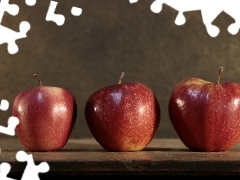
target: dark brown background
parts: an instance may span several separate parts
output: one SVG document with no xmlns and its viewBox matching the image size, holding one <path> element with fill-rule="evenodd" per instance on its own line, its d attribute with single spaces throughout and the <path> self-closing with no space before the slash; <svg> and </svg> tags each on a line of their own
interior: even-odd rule
<svg viewBox="0 0 240 180">
<path fill-rule="evenodd" d="M 0 46 L 0 79 L 1 85 L 0 98 L 9 100 L 11 106 L 16 95 L 21 91 L 39 85 L 31 74 L 36 71 L 44 85 L 64 87 L 68 89 L 75 95 L 78 105 L 78 118 L 72 133 L 70 137 L 82 138 L 91 136 L 85 121 L 84 112 L 85 103 L 90 94 L 102 87 L 117 83 L 120 72 L 125 71 L 124 82 L 139 82 L 145 84 L 152 89 L 160 102 L 162 114 L 159 128 L 156 134 L 157 137 L 177 137 L 168 117 L 167 107 L 169 97 L 175 85 L 183 79 L 189 77 L 198 77 L 215 82 L 220 65 L 224 67 L 224 71 L 221 82 L 228 81 L 240 82 L 240 33 L 234 36 L 228 33 L 227 28 L 234 20 L 225 13 L 220 14 L 213 23 L 221 28 L 220 34 L 215 39 L 209 36 L 202 21 L 200 11 L 189 12 L 185 13 L 187 22 L 182 26 L 178 26 L 173 23 L 178 12 L 165 4 L 161 13 L 155 14 L 149 9 L 153 0 L 141 0 L 137 3 L 131 5 L 128 0 L 60 0 L 55 12 L 62 14 L 66 17 L 64 26 L 58 26 L 54 23 L 44 20 L 51 0 L 38 0 L 36 5 L 32 7 L 27 6 L 23 0 L 10 0 L 11 3 L 19 4 L 20 13 L 15 17 L 5 13 L 2 24 L 17 31 L 20 21 L 27 20 L 32 25 L 27 37 L 17 41 L 19 52 L 11 56 L 8 52 L 6 44 Z M 7 125 L 7 120 L 11 113 L 10 107 L 8 111 L 0 113 L 0 125 Z M 70 10 L 73 5 L 83 9 L 82 15 L 78 17 L 71 16 Z"/>
</svg>

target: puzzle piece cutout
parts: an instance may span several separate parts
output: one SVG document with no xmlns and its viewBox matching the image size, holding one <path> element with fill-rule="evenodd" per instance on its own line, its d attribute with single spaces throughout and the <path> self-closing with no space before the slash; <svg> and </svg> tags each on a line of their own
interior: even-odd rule
<svg viewBox="0 0 240 180">
<path fill-rule="evenodd" d="M 25 3 L 29 6 L 34 6 L 36 4 L 36 0 L 25 0 Z"/>
<path fill-rule="evenodd" d="M 130 0 L 128 1 L 132 4 L 138 2 L 138 0 Z"/>
<path fill-rule="evenodd" d="M 10 171 L 11 167 L 9 163 L 4 162 L 0 164 L 0 179 L 3 180 L 16 180 L 14 179 L 13 179 L 9 177 L 7 177 L 7 176 Z"/>
<path fill-rule="evenodd" d="M 32 154 L 28 154 L 24 151 L 19 151 L 16 153 L 16 157 L 17 161 L 22 162 L 27 162 L 27 164 L 21 178 L 21 180 L 40 180 L 39 175 L 39 173 L 45 173 L 49 171 L 50 169 L 50 168 L 47 162 L 42 162 L 38 165 L 35 165 Z M 9 174 L 11 167 L 9 163 L 4 162 L 0 164 L 0 179 L 3 180 L 16 180 L 6 176 Z"/>
<path fill-rule="evenodd" d="M 1 0 L 0 5 L 0 45 L 5 43 L 9 44 L 7 48 L 9 53 L 12 54 L 13 54 L 17 53 L 19 49 L 16 43 L 16 40 L 20 39 L 25 38 L 27 37 L 27 33 L 30 29 L 30 24 L 26 21 L 22 21 L 19 26 L 19 32 L 13 31 L 13 30 L 2 25 L 1 24 L 4 13 L 6 12 L 13 16 L 16 16 L 19 12 L 19 6 L 15 4 L 9 4 L 9 0 Z M 25 0 L 25 3 L 30 6 L 32 6 L 36 4 L 36 0 Z"/>
<path fill-rule="evenodd" d="M 45 19 L 47 20 L 45 21 L 52 21 L 54 22 L 59 26 L 63 25 L 65 21 L 65 17 L 63 15 L 59 14 L 55 14 L 55 10 L 57 6 L 58 2 L 54 1 L 51 1 L 49 6 L 47 14 Z"/>
<path fill-rule="evenodd" d="M 16 40 L 22 39 L 27 37 L 27 33 L 30 29 L 31 28 L 30 24 L 26 21 L 22 21 L 19 26 L 19 30 L 18 32 L 6 27 L 2 25 L 1 24 L 4 13 L 6 12 L 13 16 L 15 16 L 19 13 L 19 9 L 18 5 L 14 4 L 9 4 L 9 0 L 1 0 L 0 3 L 0 45 L 3 44 L 8 43 L 7 47 L 8 51 L 10 54 L 14 54 L 18 52 L 20 50 L 19 49 L 16 43 Z M 65 17 L 61 14 L 55 14 L 55 10 L 57 6 L 58 2 L 54 1 L 50 1 L 50 3 L 46 16 L 46 21 L 52 21 L 56 23 L 59 26 L 63 25 L 65 21 Z M 71 9 L 71 14 L 74 16 L 80 16 L 82 13 L 82 9 L 74 6 Z M 37 0 L 25 0 L 25 3 L 29 6 L 33 6 L 35 5 Z"/>
<path fill-rule="evenodd" d="M 4 127 L 0 125 L 0 133 L 12 136 L 16 135 L 15 134 L 15 129 L 16 127 L 19 123 L 19 119 L 17 117 L 13 116 L 11 116 L 10 118 L 9 116 L 8 123 L 8 127 Z M 0 106 L 0 110 L 6 111 L 9 107 L 9 103 L 6 99 L 2 99 L 1 102 Z"/>
<path fill-rule="evenodd" d="M 8 122 L 8 126 L 6 127 L 0 126 L 0 133 L 5 134 L 10 136 L 14 136 L 15 134 L 15 129 L 16 127 L 19 123 L 19 119 L 17 117 L 13 116 L 11 116 L 10 118 L 9 116 Z"/>
<path fill-rule="evenodd" d="M 228 32 L 233 35 L 235 35 L 239 32 L 240 26 L 240 18 L 239 14 L 240 1 L 238 0 L 201 0 L 196 1 L 190 0 L 156 0 L 151 4 L 150 8 L 152 12 L 156 13 L 160 13 L 162 9 L 162 5 L 165 4 L 178 11 L 178 13 L 175 19 L 175 24 L 177 25 L 181 25 L 185 24 L 186 20 L 185 15 L 184 17 L 184 12 L 195 11 L 201 11 L 202 19 L 205 26 L 208 34 L 212 37 L 216 37 L 220 33 L 220 29 L 216 26 L 212 24 L 214 20 L 218 17 L 220 13 L 224 12 L 234 19 L 236 21 L 235 22 L 229 25 L 228 28 Z M 130 3 L 134 3 L 138 1 L 139 0 L 129 0 Z"/>
<path fill-rule="evenodd" d="M 8 110 L 9 106 L 9 102 L 5 99 L 2 99 L 0 105 L 0 110 L 4 111 Z"/>
<path fill-rule="evenodd" d="M 16 159 L 20 162 L 27 162 L 27 164 L 22 176 L 21 180 L 40 180 L 39 175 L 39 173 L 45 173 L 49 171 L 50 169 L 50 168 L 47 162 L 42 162 L 38 165 L 35 165 L 32 154 L 28 154 L 24 151 L 18 151 L 16 155 Z"/>
<path fill-rule="evenodd" d="M 63 25 L 65 21 L 65 16 L 61 14 L 55 14 L 55 12 L 58 2 L 54 1 L 51 1 L 46 15 L 46 21 L 52 21 L 54 22 L 59 26 Z M 71 14 L 74 16 L 80 16 L 82 13 L 82 9 L 74 6 L 71 9 Z"/>
<path fill-rule="evenodd" d="M 20 23 L 19 30 L 20 30 L 19 32 L 13 31 L 13 30 L 1 25 L 0 26 L 0 45 L 4 43 L 8 43 L 8 48 L 7 46 L 8 51 L 10 54 L 14 54 L 18 52 L 19 49 L 16 43 L 16 40 L 20 39 L 25 38 L 27 37 L 27 33 L 30 29 L 30 24 L 28 22 L 24 21 Z"/>
<path fill-rule="evenodd" d="M 0 24 L 2 21 L 2 17 L 3 19 L 4 12 L 8 12 L 10 15 L 15 16 L 17 15 L 19 11 L 19 7 L 15 4 L 11 4 L 7 3 L 10 1 L 8 0 L 2 0 L 0 4 Z"/>
<path fill-rule="evenodd" d="M 82 9 L 78 7 L 73 6 L 71 9 L 71 14 L 75 16 L 80 16 L 82 13 Z"/>
</svg>

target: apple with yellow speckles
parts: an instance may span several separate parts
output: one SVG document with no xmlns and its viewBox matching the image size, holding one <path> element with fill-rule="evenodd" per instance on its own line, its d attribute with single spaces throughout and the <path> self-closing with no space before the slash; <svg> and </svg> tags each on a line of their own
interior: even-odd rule
<svg viewBox="0 0 240 180">
<path fill-rule="evenodd" d="M 170 119 L 181 141 L 190 149 L 194 151 L 202 151 L 206 152 L 215 151 L 224 151 L 229 149 L 239 142 L 240 138 L 240 83 L 228 82 L 220 83 L 220 77 L 223 71 L 223 67 L 220 67 L 216 83 L 207 81 L 199 78 L 188 78 L 181 81 L 174 89 L 170 97 L 168 107 Z"/>
<path fill-rule="evenodd" d="M 72 93 L 68 90 L 64 88 L 48 86 L 43 86 L 41 80 L 37 77 L 36 73 L 33 73 L 33 76 L 37 78 L 40 85 L 36 87 L 30 88 L 19 93 L 14 100 L 12 108 L 12 115 L 19 119 L 19 123 L 16 128 L 16 133 L 21 144 L 30 151 L 43 151 L 45 152 L 58 150 L 65 146 L 69 138 L 75 123 L 77 115 L 77 106 L 75 98 Z"/>
<path fill-rule="evenodd" d="M 159 102 L 151 89 L 140 83 L 122 83 L 121 81 L 124 73 L 123 71 L 117 84 L 111 85 L 100 89 L 91 94 L 86 103 L 85 108 L 85 116 L 87 124 L 93 136 L 100 145 L 105 149 L 109 151 L 121 152 L 132 151 L 140 151 L 146 147 L 152 140 L 159 126 L 161 113 Z"/>
</svg>

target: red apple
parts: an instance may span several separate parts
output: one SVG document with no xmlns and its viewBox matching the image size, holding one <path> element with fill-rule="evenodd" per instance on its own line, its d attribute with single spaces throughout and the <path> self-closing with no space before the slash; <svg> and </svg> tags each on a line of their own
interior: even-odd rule
<svg viewBox="0 0 240 180">
<path fill-rule="evenodd" d="M 98 90 L 91 95 L 86 102 L 85 111 L 86 122 L 93 136 L 100 145 L 105 149 L 109 151 L 139 151 L 146 147 L 151 141 L 160 123 L 160 106 L 158 101 L 153 92 L 146 86 L 139 83 L 121 83 L 121 80 L 124 74 L 123 72 L 118 84 L 108 86 Z"/>
<path fill-rule="evenodd" d="M 40 86 L 31 88 L 23 91 L 18 94 L 14 100 L 12 108 L 12 115 L 19 119 L 19 123 L 16 128 L 16 133 L 20 141 L 28 150 L 33 151 L 52 151 L 61 149 L 65 145 L 68 140 L 76 120 L 77 111 L 75 99 L 71 92 L 64 88 L 47 86 L 43 86 L 40 79 L 39 79 L 34 72 L 33 76 L 39 80 Z"/>
<path fill-rule="evenodd" d="M 216 83 L 203 80 L 199 78 L 187 78 L 180 82 L 174 89 L 169 100 L 169 117 L 181 141 L 190 149 L 194 151 L 203 151 L 207 152 L 214 151 L 224 151 L 229 149 L 239 142 L 240 138 L 240 84 L 233 82 L 227 82 L 221 83 L 219 82 L 223 69 L 221 66 L 219 70 L 219 75 Z"/>
</svg>

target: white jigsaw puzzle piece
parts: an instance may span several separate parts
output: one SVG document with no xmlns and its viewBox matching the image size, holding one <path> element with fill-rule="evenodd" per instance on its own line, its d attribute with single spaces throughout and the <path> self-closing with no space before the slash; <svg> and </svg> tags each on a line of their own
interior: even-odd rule
<svg viewBox="0 0 240 180">
<path fill-rule="evenodd" d="M 30 24 L 28 22 L 24 21 L 20 23 L 19 30 L 20 30 L 19 32 L 13 31 L 13 30 L 1 25 L 0 26 L 0 45 L 6 43 L 8 43 L 8 52 L 11 54 L 15 54 L 19 49 L 17 45 L 16 44 L 16 40 L 20 39 L 25 38 L 27 37 L 27 33 L 30 29 Z"/>
<path fill-rule="evenodd" d="M 8 123 L 8 127 L 6 127 L 0 126 L 0 133 L 12 136 L 16 135 L 15 134 L 15 129 L 16 127 L 19 123 L 19 119 L 17 117 L 13 116 L 11 116 L 10 118 L 9 116 Z M 2 99 L 1 102 L 0 106 L 0 110 L 6 111 L 9 107 L 9 103 L 6 99 Z"/>
<path fill-rule="evenodd" d="M 42 162 L 38 165 L 35 165 L 32 154 L 28 154 L 24 151 L 18 151 L 16 155 L 16 159 L 20 162 L 27 162 L 27 164 L 22 176 L 21 180 L 40 180 L 39 177 L 39 173 L 45 173 L 49 171 L 50 169 L 50 168 L 47 162 Z"/>
<path fill-rule="evenodd" d="M 202 19 L 208 33 L 211 37 L 215 37 L 220 33 L 220 29 L 216 26 L 212 24 L 214 20 L 218 17 L 220 13 L 224 12 L 230 16 L 234 19 L 235 19 L 235 22 L 228 26 L 228 32 L 233 35 L 237 34 L 239 32 L 240 26 L 240 11 L 239 13 L 240 1 L 238 0 L 203 0 L 199 1 L 187 0 L 156 0 L 151 4 L 150 8 L 152 12 L 156 13 L 160 13 L 162 9 L 163 4 L 165 4 L 178 11 L 178 13 L 175 20 L 175 24 L 177 25 L 181 25 L 185 24 L 186 20 L 185 15 L 184 17 L 184 12 L 195 11 L 201 11 Z M 130 3 L 134 3 L 138 2 L 138 0 L 129 0 Z"/>
<path fill-rule="evenodd" d="M 18 14 L 19 12 L 19 7 L 15 4 L 9 4 L 9 0 L 1 0 L 0 5 L 0 24 L 2 21 L 2 17 L 3 19 L 4 12 L 8 12 L 10 15 L 14 16 Z"/>
<path fill-rule="evenodd" d="M 36 0 L 25 0 L 25 3 L 29 6 L 34 6 L 36 4 Z"/>
<path fill-rule="evenodd" d="M 82 9 L 74 6 L 71 8 L 71 14 L 75 16 L 80 16 L 82 13 Z"/>
<path fill-rule="evenodd" d="M 9 102 L 5 99 L 2 99 L 0 105 L 0 110 L 4 111 L 8 110 L 9 106 Z"/>
<path fill-rule="evenodd" d="M 8 44 L 8 52 L 11 54 L 15 54 L 19 49 L 16 43 L 16 40 L 20 39 L 25 38 L 27 37 L 27 33 L 30 29 L 30 25 L 28 22 L 24 21 L 21 22 L 19 26 L 19 32 L 13 31 L 13 30 L 2 25 L 1 24 L 4 13 L 4 12 L 8 12 L 9 14 L 14 16 L 18 14 L 19 12 L 19 7 L 15 4 L 9 4 L 9 0 L 1 0 L 0 5 L 0 45 L 6 43 Z M 30 5 L 34 5 L 36 2 L 36 0 L 25 0 L 26 4 Z"/>
<path fill-rule="evenodd" d="M 0 164 L 0 180 L 15 180 L 17 179 L 13 179 L 8 177 L 7 176 L 10 171 L 11 167 L 9 163 L 4 162 Z"/>
<path fill-rule="evenodd" d="M 234 0 L 228 0 L 228 3 L 227 1 L 223 10 L 224 12 L 233 18 L 234 18 L 235 22 L 229 25 L 228 28 L 228 32 L 233 35 L 235 35 L 239 32 L 240 26 L 240 13 L 239 9 L 240 5 L 240 1 Z"/>
<path fill-rule="evenodd" d="M 61 14 L 55 14 L 55 10 L 57 6 L 58 2 L 54 1 L 51 1 L 46 15 L 46 21 L 52 21 L 54 22 L 59 26 L 63 25 L 65 21 L 65 17 Z"/>
<path fill-rule="evenodd" d="M 165 4 L 178 11 L 178 14 L 175 20 L 175 24 L 177 25 L 181 25 L 185 24 L 186 20 L 184 14 L 182 13 L 192 11 L 196 11 L 200 10 L 202 15 L 203 22 L 209 35 L 213 37 L 216 37 L 219 33 L 220 32 L 219 28 L 213 25 L 212 24 L 213 20 L 222 12 L 221 8 L 220 8 L 216 6 L 220 3 L 221 4 L 220 0 L 219 1 L 213 0 L 210 1 L 206 0 L 198 1 L 186 0 L 182 1 L 176 0 L 156 0 L 151 4 L 150 8 L 152 12 L 156 13 L 160 13 L 162 9 L 162 5 Z"/>
<path fill-rule="evenodd" d="M 132 4 L 138 2 L 138 0 L 130 0 L 128 1 Z"/>
<path fill-rule="evenodd" d="M 16 127 L 19 123 L 19 119 L 17 117 L 13 116 L 11 116 L 10 118 L 9 116 L 8 122 L 8 126 L 6 127 L 0 126 L 0 133 L 5 134 L 10 136 L 14 136 L 15 134 L 15 129 Z"/>
</svg>

